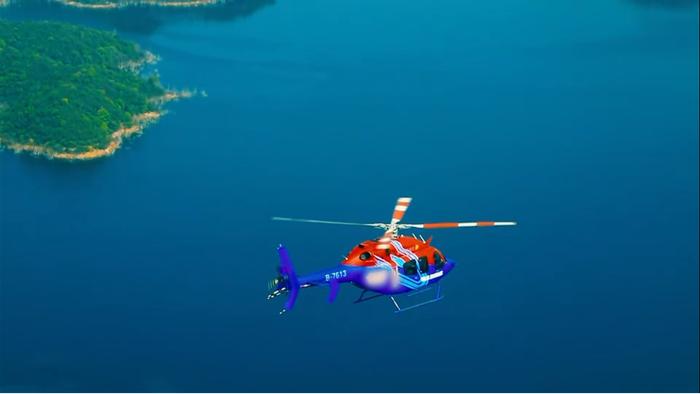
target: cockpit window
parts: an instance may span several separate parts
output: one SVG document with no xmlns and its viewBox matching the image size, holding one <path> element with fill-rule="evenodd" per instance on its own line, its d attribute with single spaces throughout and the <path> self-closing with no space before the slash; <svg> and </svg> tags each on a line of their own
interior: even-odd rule
<svg viewBox="0 0 700 394">
<path fill-rule="evenodd" d="M 439 252 L 436 251 L 434 254 L 434 261 L 436 269 L 440 270 L 441 269 L 443 268 L 445 264 L 444 260 Z"/>
<path fill-rule="evenodd" d="M 417 273 L 417 264 L 415 260 L 411 260 L 411 261 L 404 263 L 403 266 L 404 274 L 407 275 L 416 275 Z"/>
<path fill-rule="evenodd" d="M 419 258 L 419 267 L 422 274 L 426 274 L 429 273 L 429 269 L 428 258 L 424 256 Z"/>
<path fill-rule="evenodd" d="M 360 254 L 359 258 L 361 261 L 365 261 L 369 259 L 371 257 L 371 253 L 367 252 L 362 252 L 364 253 Z"/>
</svg>

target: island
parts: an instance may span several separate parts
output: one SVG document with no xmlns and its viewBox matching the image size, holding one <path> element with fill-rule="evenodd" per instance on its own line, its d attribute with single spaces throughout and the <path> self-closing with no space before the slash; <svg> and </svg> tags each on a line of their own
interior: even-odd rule
<svg viewBox="0 0 700 394">
<path fill-rule="evenodd" d="M 157 61 L 157 57 L 151 53 L 141 49 L 134 43 L 120 39 L 115 33 L 63 23 L 49 22 L 15 22 L 0 20 L 0 145 L 18 152 L 27 152 L 56 159 L 85 160 L 112 155 L 122 144 L 124 138 L 141 132 L 146 125 L 159 119 L 164 112 L 163 105 L 169 101 L 191 96 L 192 92 L 167 90 L 161 84 L 157 74 L 141 75 L 144 65 Z"/>
<path fill-rule="evenodd" d="M 135 5 L 146 5 L 168 7 L 194 7 L 211 5 L 224 2 L 226 0 L 53 0 L 65 5 L 80 8 L 103 9 L 112 9 L 125 7 Z"/>
<path fill-rule="evenodd" d="M 198 7 L 224 3 L 229 0 L 50 0 L 67 6 L 80 8 L 99 9 L 114 9 L 137 5 L 138 6 L 150 6 L 173 7 Z M 9 5 L 10 0 L 0 0 L 0 7 Z"/>
</svg>

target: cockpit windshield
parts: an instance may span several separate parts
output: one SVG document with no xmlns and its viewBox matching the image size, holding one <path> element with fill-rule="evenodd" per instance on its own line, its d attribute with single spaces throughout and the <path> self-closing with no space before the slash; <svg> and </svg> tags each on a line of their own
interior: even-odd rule
<svg viewBox="0 0 700 394">
<path fill-rule="evenodd" d="M 443 268 L 445 264 L 445 260 L 441 253 L 437 250 L 436 250 L 433 255 L 435 267 L 437 270 L 441 270 Z"/>
</svg>

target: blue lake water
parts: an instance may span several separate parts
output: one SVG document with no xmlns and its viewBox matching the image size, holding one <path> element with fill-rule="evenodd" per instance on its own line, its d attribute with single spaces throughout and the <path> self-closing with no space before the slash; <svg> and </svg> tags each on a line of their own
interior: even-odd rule
<svg viewBox="0 0 700 394">
<path fill-rule="evenodd" d="M 110 158 L 86 163 L 63 163 L 0 151 L 0 391 L 698 391 L 698 2 L 627 0 L 567 1 L 281 0 L 238 2 L 210 9 L 174 10 L 148 8 L 95 12 L 39 3 L 16 5 L 0 10 L 0 17 L 15 19 L 57 19 L 113 30 L 163 57 L 156 67 L 166 86 L 203 89 L 209 95 L 168 105 L 169 114 Z M 327 305 L 327 289 L 304 290 L 294 311 L 279 317 L 280 300 L 267 301 L 265 283 L 275 275 L 277 243 L 285 242 L 300 273 L 334 265 L 356 242 L 379 235 L 375 230 L 270 222 L 274 215 L 371 222 L 389 220 L 396 197 L 415 197 L 405 221 L 518 220 L 518 227 L 424 231 L 458 266 L 443 283 L 444 301 L 396 316 L 387 299 L 354 305 L 359 289 L 344 286 L 335 304 Z"/>
</svg>

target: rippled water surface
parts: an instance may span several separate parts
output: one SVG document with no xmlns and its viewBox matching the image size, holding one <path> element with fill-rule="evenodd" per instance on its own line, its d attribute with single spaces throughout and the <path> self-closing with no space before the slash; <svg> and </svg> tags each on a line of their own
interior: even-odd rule
<svg viewBox="0 0 700 394">
<path fill-rule="evenodd" d="M 170 104 L 168 115 L 110 158 L 87 163 L 61 163 L 0 151 L 0 390 L 11 391 L 698 391 L 698 9 L 695 1 L 607 0 L 590 1 L 262 0 L 232 2 L 213 8 L 184 9 L 134 8 L 116 11 L 75 10 L 41 2 L 25 2 L 0 10 L 0 17 L 15 19 L 56 19 L 115 31 L 163 57 L 157 68 L 166 86 L 206 90 L 208 96 Z M 295 311 L 278 317 L 279 302 L 266 302 L 265 282 L 275 275 L 277 243 L 284 242 L 301 273 L 334 264 L 357 242 L 380 235 L 373 230 L 270 222 L 274 215 L 372 222 L 389 220 L 396 196 L 414 196 L 406 221 L 518 220 L 518 228 L 435 230 L 433 243 L 459 264 L 443 283 L 444 301 L 396 316 L 388 299 L 352 305 L 360 290 L 344 286 L 335 305 L 326 304 L 327 289 L 303 290 Z"/>
</svg>

